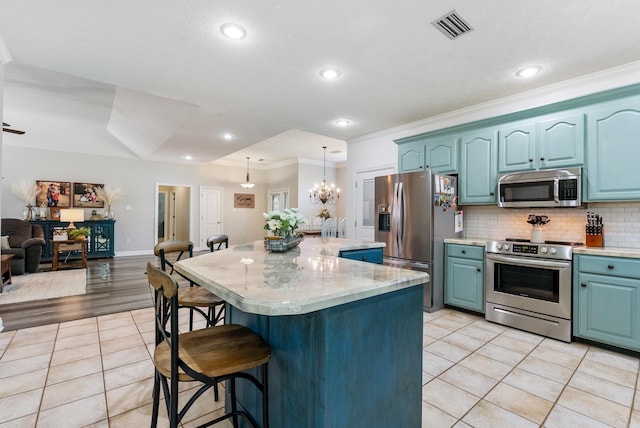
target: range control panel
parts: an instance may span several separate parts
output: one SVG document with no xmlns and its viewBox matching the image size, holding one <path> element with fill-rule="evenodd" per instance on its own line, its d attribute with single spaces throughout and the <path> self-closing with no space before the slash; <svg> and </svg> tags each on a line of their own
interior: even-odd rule
<svg viewBox="0 0 640 428">
<path fill-rule="evenodd" d="M 506 241 L 487 241 L 486 246 L 486 254 L 500 254 L 524 257 L 534 257 L 547 259 L 568 260 L 572 260 L 572 246 L 568 245 L 541 243 L 526 243 Z"/>
</svg>

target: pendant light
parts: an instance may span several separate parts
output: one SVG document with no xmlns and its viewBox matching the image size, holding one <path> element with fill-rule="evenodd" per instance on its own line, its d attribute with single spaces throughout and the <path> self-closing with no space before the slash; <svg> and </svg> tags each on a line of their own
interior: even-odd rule
<svg viewBox="0 0 640 428">
<path fill-rule="evenodd" d="M 324 153 L 323 158 L 323 177 L 320 187 L 316 184 L 312 190 L 311 188 L 309 196 L 311 204 L 333 205 L 338 202 L 340 189 L 335 188 L 335 184 L 327 185 L 326 178 L 326 146 L 323 146 Z"/>
<path fill-rule="evenodd" d="M 246 182 L 242 183 L 241 186 L 246 189 L 250 189 L 254 187 L 256 185 L 250 181 L 249 168 L 249 157 L 246 157 L 247 161 L 247 165 Z"/>
</svg>

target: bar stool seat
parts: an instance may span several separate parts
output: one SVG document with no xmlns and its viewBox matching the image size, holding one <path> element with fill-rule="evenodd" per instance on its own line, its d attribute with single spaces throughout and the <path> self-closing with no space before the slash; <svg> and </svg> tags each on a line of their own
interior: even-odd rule
<svg viewBox="0 0 640 428">
<path fill-rule="evenodd" d="M 253 427 L 257 426 L 254 416 L 248 414 L 238 406 L 236 394 L 236 383 L 238 379 L 243 379 L 252 383 L 261 395 L 262 411 L 262 427 L 269 428 L 268 407 L 268 377 L 267 366 L 271 356 L 271 349 L 258 334 L 243 326 L 232 324 L 219 325 L 179 334 L 178 313 L 178 283 L 166 272 L 158 268 L 150 260 L 146 270 L 149 283 L 154 288 L 155 328 L 155 347 L 153 360 L 155 368 L 151 427 L 156 428 L 158 420 L 160 399 L 164 397 L 170 428 L 177 428 L 186 414 L 204 392 L 212 388 L 216 389 L 219 382 L 227 382 L 227 413 L 201 425 L 209 426 L 230 418 L 234 427 L 238 427 L 239 417 L 243 417 Z M 185 402 L 180 391 L 179 382 L 195 382 L 201 383 Z M 255 369 L 260 376 L 250 373 L 249 369 Z"/>
<path fill-rule="evenodd" d="M 182 287 L 178 289 L 178 301 L 179 307 L 190 308 L 189 323 L 189 329 L 193 331 L 193 316 L 194 312 L 200 314 L 205 320 L 208 326 L 213 326 L 224 320 L 224 309 L 225 301 L 206 289 L 201 287 L 189 280 L 189 287 Z M 189 258 L 193 256 L 193 243 L 190 241 L 165 241 L 154 245 L 154 254 L 160 258 L 161 270 L 166 271 L 170 268 L 169 275 L 172 275 L 175 270 L 174 263 L 178 261 L 186 254 Z M 173 262 L 167 257 L 171 254 L 177 254 Z"/>
<path fill-rule="evenodd" d="M 221 248 L 222 244 L 225 244 L 225 248 L 228 248 L 228 236 L 223 234 L 219 235 L 214 235 L 210 236 L 207 240 L 207 245 L 209 248 L 211 252 L 222 249 Z M 217 248 L 214 248 L 216 244 L 217 244 Z"/>
</svg>

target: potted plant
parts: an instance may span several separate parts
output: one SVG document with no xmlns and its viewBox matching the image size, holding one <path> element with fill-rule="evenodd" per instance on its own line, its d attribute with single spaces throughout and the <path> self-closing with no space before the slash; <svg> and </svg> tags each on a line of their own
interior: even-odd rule
<svg viewBox="0 0 640 428">
<path fill-rule="evenodd" d="M 79 227 L 81 228 L 69 229 L 68 233 L 69 239 L 76 240 L 83 240 L 90 235 L 90 228 L 86 227 Z"/>
</svg>

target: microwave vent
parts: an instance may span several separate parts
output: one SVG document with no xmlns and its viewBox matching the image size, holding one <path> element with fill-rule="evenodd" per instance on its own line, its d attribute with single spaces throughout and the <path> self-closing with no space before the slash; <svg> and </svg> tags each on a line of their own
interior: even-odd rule
<svg viewBox="0 0 640 428">
<path fill-rule="evenodd" d="M 454 10 L 431 23 L 433 24 L 437 29 L 450 39 L 452 40 L 473 30 L 473 28 Z"/>
</svg>

